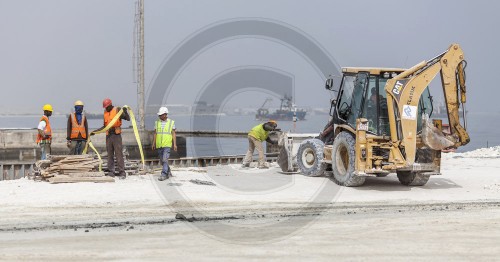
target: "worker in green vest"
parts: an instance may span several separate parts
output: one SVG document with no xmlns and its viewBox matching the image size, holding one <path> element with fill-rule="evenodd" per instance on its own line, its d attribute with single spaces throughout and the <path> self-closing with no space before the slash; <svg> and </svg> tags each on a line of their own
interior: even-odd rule
<svg viewBox="0 0 500 262">
<path fill-rule="evenodd" d="M 275 145 L 277 143 L 269 138 L 269 132 L 274 130 L 278 127 L 276 121 L 271 120 L 265 123 L 260 124 L 252 128 L 248 134 L 249 148 L 243 161 L 242 167 L 249 167 L 252 160 L 254 150 L 257 149 L 259 155 L 258 168 L 268 168 L 267 164 L 264 159 L 264 153 L 262 144 L 263 140 Z"/>
<path fill-rule="evenodd" d="M 152 149 L 154 150 L 158 150 L 159 158 L 162 165 L 162 169 L 161 176 L 157 179 L 162 182 L 172 176 L 170 168 L 168 164 L 168 160 L 170 156 L 171 148 L 175 151 L 177 151 L 176 139 L 175 126 L 175 122 L 168 118 L 168 107 L 161 107 L 157 114 L 159 118 L 155 123 L 155 134 L 153 138 Z"/>
</svg>

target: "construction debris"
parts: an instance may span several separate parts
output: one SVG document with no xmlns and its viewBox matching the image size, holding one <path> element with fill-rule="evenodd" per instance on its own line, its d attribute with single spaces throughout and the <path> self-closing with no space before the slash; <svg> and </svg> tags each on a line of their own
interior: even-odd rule
<svg viewBox="0 0 500 262">
<path fill-rule="evenodd" d="M 105 176 L 103 172 L 98 172 L 102 175 L 100 176 L 91 176 L 87 177 L 83 176 L 61 175 L 57 175 L 48 179 L 48 181 L 52 184 L 63 183 L 67 183 L 88 182 L 100 183 L 111 182 L 115 182 L 114 178 Z"/>
<path fill-rule="evenodd" d="M 34 180 L 47 181 L 51 183 L 63 183 L 86 182 L 95 182 L 99 183 L 104 182 L 114 182 L 113 177 L 105 177 L 105 172 L 109 173 L 109 170 L 107 164 L 107 155 L 105 152 L 102 156 L 101 170 L 104 172 L 99 172 L 99 164 L 100 162 L 96 155 L 92 155 L 88 154 L 84 155 L 49 155 L 47 160 L 38 160 L 35 164 Z M 125 166 L 125 171 L 127 176 L 132 175 L 141 175 L 146 174 L 146 171 L 141 168 L 142 166 L 141 161 L 127 159 L 128 153 L 125 148 L 123 151 Z M 116 156 L 114 160 L 115 168 L 115 176 L 118 169 L 117 167 Z"/>
<path fill-rule="evenodd" d="M 51 183 L 64 183 L 87 182 L 95 182 L 99 183 L 106 182 L 114 182 L 114 179 L 110 177 L 106 177 L 104 172 L 99 172 L 99 160 L 94 158 L 92 155 L 49 155 L 47 160 L 40 160 L 35 163 L 35 179 L 38 180 L 47 181 Z"/>
<path fill-rule="evenodd" d="M 205 181 L 197 179 L 192 179 L 188 181 L 194 184 L 201 185 L 217 186 L 216 185 L 216 184 L 212 182 L 208 181 Z"/>
<path fill-rule="evenodd" d="M 52 177 L 56 175 L 64 174 L 81 173 L 89 172 L 98 170 L 99 160 L 90 155 L 55 155 L 51 156 L 49 155 L 47 160 L 40 160 L 35 163 L 36 170 L 42 178 L 48 178 Z"/>
<path fill-rule="evenodd" d="M 129 154 L 127 150 L 123 148 L 124 164 L 124 169 L 126 173 L 127 176 L 132 175 L 142 175 L 146 174 L 145 170 L 142 170 L 142 164 L 140 160 L 129 160 L 128 158 Z M 104 152 L 101 156 L 103 160 L 102 170 L 109 172 L 108 164 L 107 159 L 107 152 Z M 115 175 L 119 175 L 118 174 L 117 160 L 115 156 L 114 161 L 115 169 Z"/>
</svg>

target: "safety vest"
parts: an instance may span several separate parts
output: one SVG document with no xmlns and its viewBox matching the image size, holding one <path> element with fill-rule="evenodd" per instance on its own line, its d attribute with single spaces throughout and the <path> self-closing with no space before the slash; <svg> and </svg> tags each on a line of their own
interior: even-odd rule
<svg viewBox="0 0 500 262">
<path fill-rule="evenodd" d="M 167 119 L 163 128 L 162 130 L 162 122 L 164 121 L 156 121 L 156 129 L 155 127 L 156 135 L 156 148 L 159 148 L 172 147 L 172 138 L 173 140 L 172 132 L 174 125 L 174 121 L 170 119 Z"/>
<path fill-rule="evenodd" d="M 37 142 L 37 144 L 41 142 L 44 143 L 51 143 L 51 133 L 52 135 L 51 128 L 49 119 L 47 116 L 43 115 L 40 120 L 41 121 L 45 121 L 46 123 L 46 125 L 43 131 L 44 131 L 45 135 L 49 136 L 49 138 L 48 139 L 44 139 L 38 132 L 37 137 L 36 144 Z"/>
<path fill-rule="evenodd" d="M 260 124 L 252 128 L 248 135 L 253 137 L 262 142 L 266 140 L 268 136 L 269 131 L 264 130 L 263 125 L 265 124 Z"/>
<path fill-rule="evenodd" d="M 85 130 L 84 121 L 85 123 L 85 115 L 82 115 L 81 123 L 79 125 L 75 113 L 72 113 L 71 116 L 72 126 L 70 139 L 78 139 L 80 134 L 81 138 L 86 139 L 87 137 Z"/>
<path fill-rule="evenodd" d="M 107 126 L 116 115 L 118 112 L 118 111 L 117 107 L 115 107 L 109 112 L 105 110 L 104 113 L 104 126 Z M 115 132 L 116 134 L 120 134 L 121 132 L 121 128 L 122 122 L 120 117 L 115 123 L 113 126 L 115 128 Z M 105 133 L 108 135 L 109 135 L 109 130 Z"/>
</svg>

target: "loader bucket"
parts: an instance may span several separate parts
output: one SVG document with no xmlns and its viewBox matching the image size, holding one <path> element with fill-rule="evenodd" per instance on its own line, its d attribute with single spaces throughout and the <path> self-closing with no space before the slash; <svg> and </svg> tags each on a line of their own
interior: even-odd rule
<svg viewBox="0 0 500 262">
<path fill-rule="evenodd" d="M 423 114 L 422 119 L 423 124 L 422 127 L 422 139 L 424 144 L 430 148 L 434 150 L 443 150 L 447 148 L 452 147 L 455 143 L 455 139 L 451 136 L 444 134 L 440 129 L 436 128 L 430 120 L 427 114 Z"/>
</svg>

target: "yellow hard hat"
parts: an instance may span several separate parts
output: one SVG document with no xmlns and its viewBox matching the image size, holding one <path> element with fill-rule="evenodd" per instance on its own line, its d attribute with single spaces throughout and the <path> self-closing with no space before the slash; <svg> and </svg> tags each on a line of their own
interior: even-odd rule
<svg viewBox="0 0 500 262">
<path fill-rule="evenodd" d="M 84 106 L 83 102 L 81 100 L 77 100 L 74 104 L 76 106 Z"/>
<path fill-rule="evenodd" d="M 53 109 L 51 105 L 49 104 L 45 104 L 43 107 L 43 111 L 48 111 L 53 112 Z"/>
</svg>

